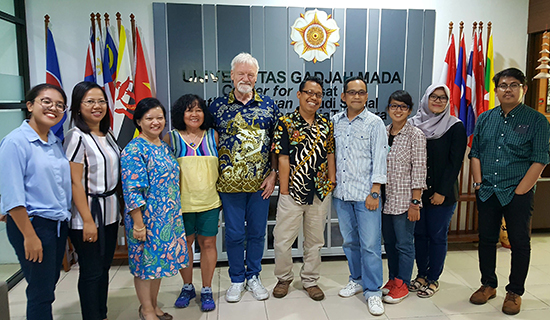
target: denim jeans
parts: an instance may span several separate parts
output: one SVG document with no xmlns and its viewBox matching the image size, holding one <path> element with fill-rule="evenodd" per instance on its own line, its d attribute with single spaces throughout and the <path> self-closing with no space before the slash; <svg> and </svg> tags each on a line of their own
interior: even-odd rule
<svg viewBox="0 0 550 320">
<path fill-rule="evenodd" d="M 420 212 L 420 220 L 416 222 L 414 235 L 415 237 L 415 253 L 418 272 L 418 276 L 426 277 L 428 281 L 437 281 L 442 273 L 447 252 L 447 238 L 449 226 L 456 207 L 456 203 L 449 206 L 434 205 L 425 203 Z"/>
<path fill-rule="evenodd" d="M 530 259 L 530 226 L 531 218 L 534 202 L 534 192 L 531 190 L 523 195 L 515 195 L 510 203 L 504 206 L 501 205 L 495 194 L 484 202 L 480 201 L 477 197 L 477 204 L 479 212 L 479 262 L 481 274 L 481 284 L 496 288 L 498 285 L 495 271 L 496 263 L 496 245 L 499 240 L 499 236 L 502 218 L 504 216 L 506 223 L 507 232 L 511 247 L 511 268 L 509 278 L 509 283 L 505 289 L 522 296 L 526 288 L 524 286 L 529 267 Z"/>
<path fill-rule="evenodd" d="M 350 279 L 362 285 L 364 291 L 364 295 L 367 299 L 371 296 L 382 296 L 381 289 L 383 278 L 383 269 L 381 253 L 381 205 L 380 201 L 378 209 L 372 211 L 367 209 L 364 201 L 345 201 L 333 197 L 333 201 L 338 217 L 340 229 L 343 239 L 343 249 L 348 260 L 348 264 L 350 271 Z"/>
<path fill-rule="evenodd" d="M 7 234 L 10 242 L 14 248 L 22 269 L 25 279 L 28 283 L 26 291 L 27 301 L 27 320 L 49 320 L 53 319 L 52 312 L 52 304 L 55 299 L 55 288 L 59 277 L 68 234 L 68 222 L 60 222 L 39 217 L 32 218 L 32 224 L 35 231 L 42 244 L 43 256 L 42 262 L 31 262 L 25 258 L 24 237 L 9 214 L 7 220 Z"/>
<path fill-rule="evenodd" d="M 414 234 L 415 222 L 408 220 L 408 213 L 407 212 L 398 215 L 382 214 L 382 232 L 384 240 L 384 246 L 388 263 L 389 275 L 389 279 L 393 279 L 397 278 L 402 280 L 408 286 L 410 282 L 415 257 Z"/>
<path fill-rule="evenodd" d="M 109 225 L 105 226 L 105 249 L 103 257 L 100 253 L 100 246 L 99 241 L 93 242 L 83 242 L 83 230 L 73 229 L 69 230 L 69 235 L 78 255 L 79 268 L 78 291 L 80 299 L 81 312 L 83 320 L 100 320 L 107 319 L 107 303 L 109 279 L 109 271 L 113 258 L 117 243 L 118 223 L 116 222 Z"/>
<path fill-rule="evenodd" d="M 263 190 L 253 193 L 220 193 L 220 197 L 222 202 L 225 222 L 225 237 L 229 268 L 229 275 L 232 283 L 241 283 L 255 275 L 258 276 L 261 271 L 261 261 L 263 256 L 269 206 L 269 199 L 263 199 L 261 195 Z M 245 239 L 246 241 L 246 261 L 245 258 Z"/>
</svg>

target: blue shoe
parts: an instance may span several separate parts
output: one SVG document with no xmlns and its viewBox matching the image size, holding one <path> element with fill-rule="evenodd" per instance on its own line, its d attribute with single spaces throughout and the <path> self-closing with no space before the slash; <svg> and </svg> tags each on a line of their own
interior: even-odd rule
<svg viewBox="0 0 550 320">
<path fill-rule="evenodd" d="M 201 310 L 204 312 L 210 311 L 214 310 L 216 306 L 211 292 L 204 292 L 206 293 L 201 293 Z"/>
<path fill-rule="evenodd" d="M 188 307 L 189 304 L 191 299 L 195 298 L 196 296 L 195 288 L 193 286 L 192 289 L 188 290 L 187 291 L 184 287 L 181 291 L 181 292 L 174 305 L 178 308 L 184 308 Z"/>
</svg>

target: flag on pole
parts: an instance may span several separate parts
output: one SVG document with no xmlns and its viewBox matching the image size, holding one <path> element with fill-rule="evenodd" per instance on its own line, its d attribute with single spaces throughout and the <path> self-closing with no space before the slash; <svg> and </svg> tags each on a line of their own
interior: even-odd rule
<svg viewBox="0 0 550 320">
<path fill-rule="evenodd" d="M 103 57 L 103 72 L 104 86 L 109 102 L 111 118 L 111 128 L 113 128 L 113 124 L 115 103 L 115 90 L 116 72 L 118 55 L 118 51 L 115 43 L 113 39 L 110 34 L 109 27 L 106 27 L 105 38 L 105 45 Z"/>
<path fill-rule="evenodd" d="M 125 143 L 120 139 L 121 129 L 126 116 L 129 120 L 133 119 L 133 111 L 135 108 L 135 100 L 133 91 L 134 87 L 130 57 L 130 53 L 124 26 L 121 25 L 119 39 L 119 49 L 118 53 L 116 77 L 115 88 L 115 101 L 114 105 L 115 109 L 113 127 L 113 131 L 118 140 L 121 145 Z M 130 134 L 133 135 L 133 128 Z"/>
<path fill-rule="evenodd" d="M 47 29 L 46 50 L 46 83 L 58 86 L 58 87 L 62 88 L 62 84 L 57 54 L 54 39 L 52 33 L 48 25 Z M 66 113 L 64 113 L 61 121 L 51 128 L 52 132 L 63 141 L 64 138 L 63 125 L 67 117 Z"/>
<path fill-rule="evenodd" d="M 92 27 L 90 27 L 90 35 L 88 43 L 88 47 L 86 57 L 86 59 L 84 81 L 94 82 L 95 84 L 95 67 L 94 44 L 94 31 Z"/>
<path fill-rule="evenodd" d="M 487 52 L 485 70 L 485 91 L 486 93 L 484 99 L 484 109 L 489 110 L 495 107 L 495 91 L 494 93 L 495 86 L 492 80 L 494 76 L 494 71 L 493 48 L 493 37 L 491 32 L 487 46 Z"/>
<path fill-rule="evenodd" d="M 485 85 L 485 65 L 483 49 L 482 32 L 480 31 L 478 35 L 478 39 L 477 44 L 475 55 L 476 55 L 476 63 L 474 66 L 474 76 L 476 80 L 476 116 L 478 116 L 486 110 L 484 107 Z"/>
<path fill-rule="evenodd" d="M 464 36 L 462 33 L 460 42 L 458 58 L 455 78 L 451 88 L 451 99 L 452 103 L 451 108 L 454 109 L 455 113 L 461 120 L 465 119 L 466 103 L 465 95 L 466 77 L 465 45 Z"/>
<path fill-rule="evenodd" d="M 95 81 L 98 85 L 102 87 L 104 86 L 103 71 L 103 51 L 104 47 L 101 33 L 99 29 L 99 21 L 95 23 L 94 38 L 94 46 L 95 68 Z"/>
<path fill-rule="evenodd" d="M 145 98 L 153 96 L 149 79 L 147 66 L 140 34 L 138 28 L 136 26 L 136 42 L 135 65 L 135 73 L 134 82 L 135 86 L 134 89 L 135 99 L 136 103 Z"/>
<path fill-rule="evenodd" d="M 465 126 L 467 136 L 472 135 L 474 130 L 475 124 L 477 117 L 475 108 L 477 103 L 476 79 L 474 74 L 475 70 L 474 66 L 477 64 L 477 31 L 474 32 L 471 49 L 469 56 L 467 69 L 466 90 L 465 99 L 466 97 L 466 112 L 461 112 L 461 116 L 464 113 L 466 118 L 462 120 Z"/>
<path fill-rule="evenodd" d="M 451 34 L 448 45 L 447 51 L 444 62 L 443 68 L 440 79 L 439 83 L 445 83 L 450 90 L 453 88 L 453 84 L 455 79 L 456 71 L 456 52 L 455 45 L 454 34 Z M 451 108 L 451 114 L 456 116 L 454 108 Z M 450 101 L 450 105 L 453 106 L 453 102 L 452 97 L 449 97 Z"/>
</svg>

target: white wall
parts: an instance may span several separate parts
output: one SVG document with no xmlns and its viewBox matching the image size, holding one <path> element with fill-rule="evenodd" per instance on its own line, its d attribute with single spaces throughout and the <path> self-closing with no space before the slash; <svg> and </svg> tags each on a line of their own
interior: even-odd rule
<svg viewBox="0 0 550 320">
<path fill-rule="evenodd" d="M 341 0 L 337 2 L 325 0 L 260 0 L 247 2 L 243 0 L 200 1 L 196 0 L 170 0 L 169 3 L 189 3 L 280 6 L 327 7 L 379 8 L 398 9 L 436 9 L 436 24 L 433 80 L 438 80 L 447 44 L 448 26 L 449 20 L 455 23 L 455 38 L 458 34 L 457 30 L 460 20 L 465 21 L 466 43 L 469 51 L 471 39 L 471 30 L 473 21 L 483 21 L 485 32 L 487 22 L 492 21 L 493 25 L 495 72 L 507 67 L 517 67 L 523 70 L 526 64 L 528 0 L 417 0 L 413 1 L 397 0 L 374 1 L 370 0 Z M 91 12 L 109 13 L 111 17 L 111 25 L 115 25 L 114 14 L 118 11 L 122 14 L 124 27 L 130 28 L 129 14 L 133 13 L 139 26 L 142 30 L 146 48 L 150 61 L 154 62 L 153 35 L 152 0 L 96 0 L 92 1 L 76 0 L 26 0 L 31 86 L 45 81 L 44 14 L 50 14 L 64 87 L 69 96 L 73 86 L 83 79 L 85 58 L 90 23 L 89 16 Z"/>
</svg>

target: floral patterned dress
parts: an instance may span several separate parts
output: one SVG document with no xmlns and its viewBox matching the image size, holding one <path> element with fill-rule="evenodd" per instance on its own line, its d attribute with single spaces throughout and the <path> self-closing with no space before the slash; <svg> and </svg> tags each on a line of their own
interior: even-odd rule
<svg viewBox="0 0 550 320">
<path fill-rule="evenodd" d="M 125 205 L 125 224 L 128 248 L 129 267 L 132 274 L 141 279 L 156 279 L 175 275 L 188 264 L 188 256 L 181 208 L 179 184 L 179 166 L 166 143 L 162 142 L 160 146 L 151 143 L 142 138 L 138 137 L 129 142 L 121 154 L 121 171 Z M 141 208 L 144 223 L 147 229 L 147 241 L 138 241 L 133 236 L 134 221 L 128 213 L 137 208 Z"/>
</svg>

